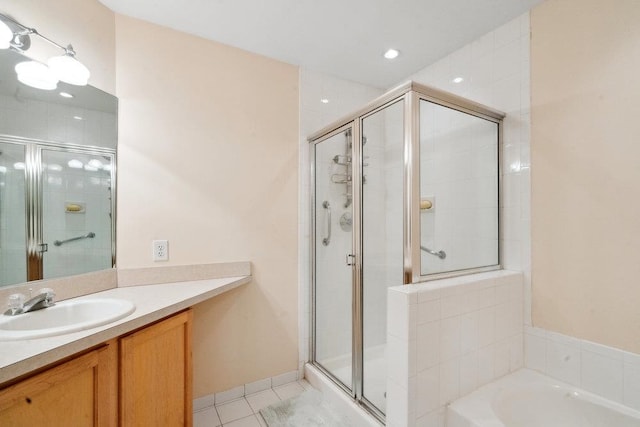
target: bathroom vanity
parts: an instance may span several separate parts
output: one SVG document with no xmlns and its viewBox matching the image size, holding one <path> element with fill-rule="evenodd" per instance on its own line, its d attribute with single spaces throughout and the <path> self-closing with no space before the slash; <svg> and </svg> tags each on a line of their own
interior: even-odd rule
<svg viewBox="0 0 640 427">
<path fill-rule="evenodd" d="M 191 342 L 192 306 L 248 282 L 251 276 L 118 288 L 79 298 L 120 298 L 132 301 L 137 309 L 126 317 L 112 323 L 87 330 L 44 338 L 0 342 L 0 420 L 10 426 L 34 425 L 75 426 L 192 425 L 192 385 Z"/>
</svg>

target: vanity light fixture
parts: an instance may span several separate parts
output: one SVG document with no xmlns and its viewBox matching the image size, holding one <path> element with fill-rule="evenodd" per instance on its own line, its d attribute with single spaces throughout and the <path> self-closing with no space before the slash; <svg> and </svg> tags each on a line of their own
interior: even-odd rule
<svg viewBox="0 0 640 427">
<path fill-rule="evenodd" d="M 56 77 L 61 81 L 74 85 L 83 86 L 87 85 L 90 76 L 90 72 L 87 67 L 76 59 L 75 58 L 75 52 L 70 44 L 66 48 L 62 48 L 66 51 L 63 55 L 53 57 L 48 60 L 48 66 Z"/>
<path fill-rule="evenodd" d="M 321 103 L 325 104 L 329 103 L 329 99 L 325 98 L 323 98 L 319 101 L 321 101 Z"/>
<path fill-rule="evenodd" d="M 35 61 L 25 61 L 19 63 L 14 67 L 19 81 L 24 84 L 38 89 L 47 90 L 53 90 L 57 88 L 58 79 L 54 76 L 46 65 Z"/>
<path fill-rule="evenodd" d="M 76 52 L 70 44 L 65 47 L 42 35 L 36 29 L 28 27 L 5 15 L 0 14 L 0 49 L 10 48 L 19 52 L 24 52 L 30 48 L 30 35 L 36 36 L 62 50 L 63 54 L 59 56 L 54 56 L 47 61 L 48 66 L 43 64 L 50 76 L 44 77 L 45 73 L 41 67 L 37 71 L 34 66 L 16 68 L 19 80 L 23 83 L 36 88 L 50 90 L 57 86 L 51 87 L 51 81 L 55 78 L 55 85 L 59 80 L 69 84 L 82 86 L 87 85 L 90 74 L 88 68 L 75 58 Z M 41 82 L 46 79 L 46 84 Z M 25 61 L 35 63 L 37 61 Z"/>
<path fill-rule="evenodd" d="M 74 95 L 71 94 L 66 92 L 60 92 L 59 95 L 65 98 L 74 98 Z"/>
<path fill-rule="evenodd" d="M 388 49 L 384 54 L 383 56 L 387 59 L 392 60 L 390 59 L 394 59 L 398 57 L 400 52 L 398 50 L 394 49 Z"/>
<path fill-rule="evenodd" d="M 464 78 L 462 77 L 455 77 L 452 81 L 452 82 L 458 84 L 456 83 L 460 83 L 464 81 Z"/>
<path fill-rule="evenodd" d="M 73 119 L 81 121 L 79 120 L 83 120 L 83 117 L 76 115 L 75 116 L 74 114 Z"/>
</svg>

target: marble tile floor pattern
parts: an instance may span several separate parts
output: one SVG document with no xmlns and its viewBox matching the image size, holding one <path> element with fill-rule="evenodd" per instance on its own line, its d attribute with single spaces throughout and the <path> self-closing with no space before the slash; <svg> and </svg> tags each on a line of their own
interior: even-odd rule
<svg viewBox="0 0 640 427">
<path fill-rule="evenodd" d="M 226 402 L 194 412 L 193 417 L 193 423 L 194 427 L 266 427 L 267 425 L 259 413 L 260 409 L 283 400 L 291 398 L 300 394 L 305 390 L 313 387 L 305 380 L 299 380 L 262 391 L 234 400 Z"/>
</svg>

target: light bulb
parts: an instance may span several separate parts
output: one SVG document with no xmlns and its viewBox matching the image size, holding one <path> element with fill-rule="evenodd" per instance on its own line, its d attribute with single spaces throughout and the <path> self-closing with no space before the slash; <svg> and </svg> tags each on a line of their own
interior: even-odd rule
<svg viewBox="0 0 640 427">
<path fill-rule="evenodd" d="M 90 76 L 90 72 L 86 66 L 69 54 L 64 54 L 64 55 L 52 57 L 48 61 L 49 67 L 55 76 L 61 81 L 70 84 L 82 86 L 87 85 Z"/>
<path fill-rule="evenodd" d="M 10 43 L 13 37 L 13 32 L 6 23 L 1 20 L 0 21 L 0 49 L 6 49 L 10 47 Z"/>
<path fill-rule="evenodd" d="M 399 56 L 399 51 L 395 49 L 388 49 L 384 54 L 383 56 L 387 59 L 394 59 Z"/>
<path fill-rule="evenodd" d="M 52 74 L 48 67 L 45 65 L 35 61 L 27 61 L 18 63 L 15 67 L 15 69 L 19 81 L 26 85 L 39 89 L 46 90 L 51 90 L 56 89 L 58 81 Z"/>
</svg>

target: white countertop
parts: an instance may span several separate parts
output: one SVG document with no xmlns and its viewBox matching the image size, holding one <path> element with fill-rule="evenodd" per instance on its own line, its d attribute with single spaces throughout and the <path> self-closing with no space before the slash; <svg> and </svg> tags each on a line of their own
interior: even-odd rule
<svg viewBox="0 0 640 427">
<path fill-rule="evenodd" d="M 234 277 L 139 286 L 120 287 L 76 298 L 76 300 L 99 297 L 121 298 L 131 301 L 137 306 L 133 313 L 115 322 L 81 331 L 50 337 L 26 340 L 0 342 L 0 385 L 8 381 L 109 340 L 115 338 L 225 292 L 247 283 L 251 280 L 251 276 Z"/>
</svg>

